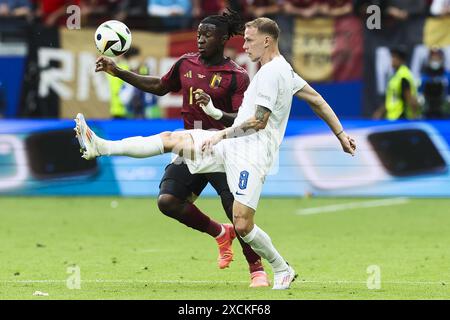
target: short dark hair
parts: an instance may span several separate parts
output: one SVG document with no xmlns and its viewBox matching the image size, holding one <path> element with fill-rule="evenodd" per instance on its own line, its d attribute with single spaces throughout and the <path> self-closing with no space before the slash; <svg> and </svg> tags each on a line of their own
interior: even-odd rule
<svg viewBox="0 0 450 320">
<path fill-rule="evenodd" d="M 246 23 L 245 26 L 247 28 L 251 27 L 256 28 L 259 32 L 267 34 L 273 38 L 273 39 L 278 40 L 280 34 L 280 30 L 276 22 L 269 18 L 265 17 L 260 17 Z"/>
<path fill-rule="evenodd" d="M 444 51 L 441 48 L 434 46 L 429 49 L 429 56 L 434 55 L 436 55 L 442 58 L 443 60 L 445 57 Z"/>
<path fill-rule="evenodd" d="M 406 61 L 406 60 L 408 56 L 408 50 L 406 46 L 404 45 L 397 45 L 390 48 L 391 55 L 395 55 L 404 61 Z"/>
</svg>

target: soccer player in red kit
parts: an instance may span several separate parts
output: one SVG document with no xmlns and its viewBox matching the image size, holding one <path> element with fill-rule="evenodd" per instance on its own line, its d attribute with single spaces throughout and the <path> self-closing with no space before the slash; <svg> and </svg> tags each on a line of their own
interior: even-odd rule
<svg viewBox="0 0 450 320">
<path fill-rule="evenodd" d="M 200 22 L 197 33 L 198 53 L 189 53 L 182 56 L 163 77 L 144 76 L 120 69 L 112 60 L 105 57 L 98 57 L 96 64 L 96 71 L 104 71 L 123 80 L 144 91 L 161 96 L 171 92 L 181 91 L 183 95 L 182 115 L 185 129 L 192 129 L 200 123 L 204 130 L 215 128 L 220 130 L 232 125 L 242 101 L 244 93 L 249 83 L 248 73 L 233 61 L 224 57 L 224 46 L 229 38 L 244 31 L 244 23 L 236 12 L 230 11 L 222 14 L 207 17 Z M 201 212 L 193 203 L 209 182 L 221 198 L 223 208 L 231 222 L 232 220 L 233 196 L 229 189 L 225 173 L 191 174 L 184 162 L 175 161 L 167 166 L 160 184 L 160 191 L 158 199 L 158 206 L 161 212 L 196 230 L 207 233 L 216 239 L 219 249 L 218 265 L 222 269 L 228 267 L 233 257 L 232 242 L 236 235 L 232 224 L 220 224 Z M 260 258 L 250 247 L 238 237 L 249 266 L 251 277 L 251 287 L 270 286 Z M 209 109 L 207 104 L 199 107 L 195 93 L 199 91 L 203 91 L 210 95 L 215 107 Z"/>
</svg>

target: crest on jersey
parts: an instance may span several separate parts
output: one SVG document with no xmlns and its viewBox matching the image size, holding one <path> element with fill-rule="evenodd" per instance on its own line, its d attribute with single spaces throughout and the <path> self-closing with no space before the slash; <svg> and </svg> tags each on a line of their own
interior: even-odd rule
<svg viewBox="0 0 450 320">
<path fill-rule="evenodd" d="M 221 75 L 219 73 L 215 73 L 213 77 L 211 79 L 209 86 L 214 89 L 214 88 L 218 88 L 222 79 Z"/>
</svg>

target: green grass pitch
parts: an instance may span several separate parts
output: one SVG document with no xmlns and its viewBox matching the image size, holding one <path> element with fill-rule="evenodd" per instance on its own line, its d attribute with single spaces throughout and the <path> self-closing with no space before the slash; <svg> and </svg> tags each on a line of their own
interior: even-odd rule
<svg viewBox="0 0 450 320">
<path fill-rule="evenodd" d="M 290 290 L 275 291 L 268 288 L 250 289 L 248 269 L 237 240 L 234 244 L 235 258 L 229 269 L 219 270 L 216 265 L 217 251 L 215 241 L 207 235 L 191 230 L 158 212 L 155 198 L 52 198 L 0 197 L 0 299 L 282 299 L 450 299 L 450 199 L 409 199 L 406 203 L 388 206 L 360 208 L 306 215 L 298 215 L 300 209 L 331 205 L 371 201 L 375 199 L 322 199 L 264 198 L 260 202 L 256 220 L 258 225 L 267 232 L 280 252 L 300 274 Z M 221 222 L 227 221 L 218 199 L 211 198 L 198 200 L 199 207 Z M 66 282 L 70 275 L 67 269 L 74 265 L 80 268 L 81 289 L 69 289 Z M 377 265 L 380 271 L 381 289 L 369 289 L 367 267 Z M 35 291 L 47 292 L 48 296 L 32 296 Z M 272 279 L 270 267 L 265 264 Z"/>
</svg>

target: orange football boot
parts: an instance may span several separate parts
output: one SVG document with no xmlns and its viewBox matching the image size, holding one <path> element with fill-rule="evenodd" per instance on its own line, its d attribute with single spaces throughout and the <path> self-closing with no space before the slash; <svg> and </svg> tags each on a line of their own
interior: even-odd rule
<svg viewBox="0 0 450 320">
<path fill-rule="evenodd" d="M 218 264 L 220 269 L 227 268 L 233 259 L 233 254 L 232 243 L 236 236 L 233 224 L 221 224 L 225 229 L 225 233 L 220 237 L 216 239 L 219 249 Z"/>
<path fill-rule="evenodd" d="M 270 286 L 270 284 L 268 278 L 268 277 L 265 271 L 256 271 L 251 273 L 251 284 L 248 286 L 252 288 L 262 287 L 266 287 Z"/>
</svg>

